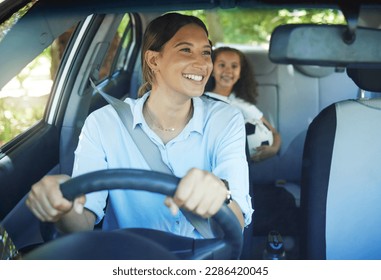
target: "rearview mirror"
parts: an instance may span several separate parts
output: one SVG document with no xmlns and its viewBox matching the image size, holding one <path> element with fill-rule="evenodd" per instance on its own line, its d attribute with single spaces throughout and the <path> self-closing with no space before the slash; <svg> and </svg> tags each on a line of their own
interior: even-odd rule
<svg viewBox="0 0 381 280">
<path fill-rule="evenodd" d="M 359 27 L 355 29 L 352 42 L 345 42 L 348 30 L 347 26 L 343 25 L 287 24 L 278 27 L 273 31 L 270 43 L 269 56 L 270 60 L 275 63 L 288 64 L 297 64 L 327 66 L 355 66 L 364 65 L 377 67 L 381 67 L 381 30 L 377 29 L 363 28 Z"/>
</svg>

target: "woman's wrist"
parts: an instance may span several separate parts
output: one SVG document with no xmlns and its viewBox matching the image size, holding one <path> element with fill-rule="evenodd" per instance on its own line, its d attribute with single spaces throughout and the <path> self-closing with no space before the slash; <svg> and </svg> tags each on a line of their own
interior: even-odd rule
<svg viewBox="0 0 381 280">
<path fill-rule="evenodd" d="M 231 203 L 233 199 L 232 198 L 232 197 L 228 181 L 224 179 L 221 179 L 221 180 L 224 184 L 227 190 L 226 195 L 225 204 L 228 205 Z"/>
</svg>

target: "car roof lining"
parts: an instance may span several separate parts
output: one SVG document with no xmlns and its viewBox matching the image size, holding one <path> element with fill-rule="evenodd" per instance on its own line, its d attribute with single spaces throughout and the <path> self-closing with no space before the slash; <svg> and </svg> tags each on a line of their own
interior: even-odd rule
<svg viewBox="0 0 381 280">
<path fill-rule="evenodd" d="M 111 9 L 115 8 L 118 9 L 128 9 L 132 8 L 137 9 L 134 11 L 158 11 L 158 9 L 168 10 L 181 9 L 204 9 L 216 7 L 227 8 L 241 7 L 245 8 L 249 7 L 253 8 L 276 7 L 305 7 L 303 8 L 310 7 L 334 8 L 343 7 L 353 7 L 358 5 L 375 6 L 380 5 L 377 1 L 371 0 L 354 0 L 350 1 L 324 0 L 315 1 L 311 0 L 290 0 L 286 2 L 283 0 L 221 0 L 217 1 L 213 0 L 180 0 L 176 1 L 172 0 L 158 0 L 154 1 L 150 0 L 132 0 L 128 1 L 122 0 L 110 0 L 106 1 L 102 0 L 57 0 L 53 1 L 49 0 L 39 0 L 42 2 L 49 3 L 50 7 L 65 9 L 93 9 L 97 8 L 102 9 L 106 8 Z M 156 1 L 159 5 L 154 5 Z"/>
</svg>

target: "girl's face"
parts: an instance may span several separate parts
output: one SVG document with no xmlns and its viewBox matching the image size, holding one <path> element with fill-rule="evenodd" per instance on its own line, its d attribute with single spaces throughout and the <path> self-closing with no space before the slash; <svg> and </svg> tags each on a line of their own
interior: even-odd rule
<svg viewBox="0 0 381 280">
<path fill-rule="evenodd" d="M 156 82 L 153 86 L 153 90 L 164 91 L 168 94 L 179 94 L 189 97 L 200 96 L 203 94 L 206 83 L 212 71 L 213 65 L 211 58 L 211 46 L 206 33 L 202 28 L 194 24 L 188 24 L 179 29 L 175 35 L 165 44 L 163 49 L 159 52 L 154 52 L 154 63 L 151 63 L 151 67 L 155 72 Z"/>
<path fill-rule="evenodd" d="M 240 58 L 238 54 L 234 52 L 230 51 L 221 51 L 217 56 L 214 63 L 213 75 L 215 79 L 216 84 L 216 88 L 220 88 L 229 89 L 229 93 L 231 91 L 235 83 L 239 80 L 240 76 L 241 68 Z"/>
</svg>

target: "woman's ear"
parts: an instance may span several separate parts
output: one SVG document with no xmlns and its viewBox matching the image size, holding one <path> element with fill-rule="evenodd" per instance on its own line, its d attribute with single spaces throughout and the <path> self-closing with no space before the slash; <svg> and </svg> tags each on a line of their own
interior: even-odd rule
<svg viewBox="0 0 381 280">
<path fill-rule="evenodd" d="M 157 59 L 158 59 L 159 52 L 154 51 L 150 50 L 147 50 L 145 54 L 145 59 L 148 65 L 152 72 L 156 72 L 158 69 Z"/>
</svg>

